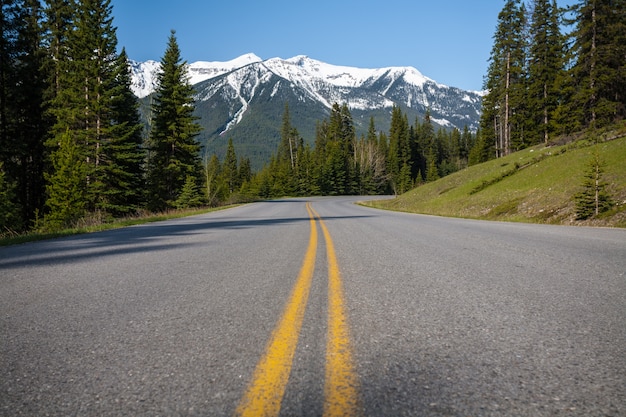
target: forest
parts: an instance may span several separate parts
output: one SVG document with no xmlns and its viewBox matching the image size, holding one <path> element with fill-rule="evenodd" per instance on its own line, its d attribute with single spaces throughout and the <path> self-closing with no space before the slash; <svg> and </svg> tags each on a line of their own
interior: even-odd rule
<svg viewBox="0 0 626 417">
<path fill-rule="evenodd" d="M 186 65 L 173 30 L 168 36 L 148 125 L 139 118 L 137 98 L 132 94 L 127 52 L 118 46 L 110 0 L 10 0 L 2 2 L 0 52 L 0 236 L 30 231 L 55 231 L 83 222 L 105 222 L 118 218 L 178 209 L 285 196 L 361 194 L 400 194 L 463 168 L 580 131 L 598 129 L 623 120 L 626 115 L 626 0 L 584 0 L 567 9 L 558 8 L 555 0 L 506 0 L 498 17 L 484 84 L 485 92 L 479 131 L 434 129 L 428 110 L 422 119 L 409 121 L 399 108 L 390 109 L 390 131 L 378 131 L 372 119 L 366 136 L 357 137 L 348 106 L 336 102 L 327 119 L 317 121 L 314 145 L 307 144 L 291 124 L 288 103 L 284 103 L 280 147 L 262 170 L 253 173 L 246 155 L 238 156 L 231 140 L 224 160 L 204 154 L 196 139 L 201 130 L 194 117 L 194 91 L 186 76 Z"/>
</svg>

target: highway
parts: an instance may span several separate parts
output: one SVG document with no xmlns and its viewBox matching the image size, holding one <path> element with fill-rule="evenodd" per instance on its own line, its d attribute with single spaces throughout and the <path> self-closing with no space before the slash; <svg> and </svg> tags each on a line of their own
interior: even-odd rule
<svg viewBox="0 0 626 417">
<path fill-rule="evenodd" d="M 319 416 L 626 416 L 626 230 L 519 224 L 453 219 L 377 210 L 352 204 L 367 197 L 321 197 L 260 202 L 202 215 L 102 232 L 0 248 L 0 416 L 223 416 L 244 415 Z"/>
</svg>

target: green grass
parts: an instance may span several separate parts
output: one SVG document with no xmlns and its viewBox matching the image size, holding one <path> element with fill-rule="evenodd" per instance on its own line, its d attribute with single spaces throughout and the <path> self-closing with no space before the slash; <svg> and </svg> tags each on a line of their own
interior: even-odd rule
<svg viewBox="0 0 626 417">
<path fill-rule="evenodd" d="M 40 232 L 36 231 L 12 236 L 5 236 L 0 238 L 0 246 L 6 246 L 48 239 L 80 234 L 90 233 L 126 227 L 130 226 L 179 218 L 202 214 L 233 207 L 236 205 L 229 205 L 215 208 L 210 208 L 179 210 L 173 210 L 165 213 L 144 215 L 115 220 L 108 222 L 95 221 L 90 224 L 86 221 L 81 225 L 75 227 L 53 232 Z"/>
<path fill-rule="evenodd" d="M 392 200 L 374 201 L 365 204 L 385 209 L 444 216 L 507 221 L 558 224 L 626 227 L 626 136 L 626 127 L 622 126 L 606 134 L 602 138 L 622 137 L 591 145 L 588 137 L 569 144 L 557 146 L 539 146 L 514 153 L 506 157 L 473 166 L 445 177 L 437 181 L 420 186 Z M 609 191 L 616 204 L 612 210 L 594 219 L 583 221 L 575 221 L 575 205 L 573 196 L 582 189 L 583 176 L 596 146 L 605 164 L 604 180 L 609 183 Z"/>
</svg>

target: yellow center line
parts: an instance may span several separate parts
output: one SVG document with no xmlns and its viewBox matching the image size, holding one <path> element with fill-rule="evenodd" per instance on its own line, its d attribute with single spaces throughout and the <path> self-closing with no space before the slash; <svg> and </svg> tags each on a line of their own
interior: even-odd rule
<svg viewBox="0 0 626 417">
<path fill-rule="evenodd" d="M 320 223 L 326 244 L 328 267 L 328 328 L 326 349 L 324 417 L 343 416 L 356 416 L 360 414 L 359 386 L 353 362 L 347 320 L 344 308 L 344 299 L 341 278 L 332 239 L 324 222 L 307 202 L 306 207 L 309 215 L 311 232 L 307 251 L 295 285 L 283 313 L 255 370 L 252 381 L 234 413 L 238 416 L 278 416 L 291 369 L 309 295 L 314 270 L 318 239 L 317 234 L 316 217 Z"/>
<path fill-rule="evenodd" d="M 355 370 L 349 334 L 349 330 L 344 305 L 344 298 L 341 277 L 332 239 L 324 222 L 315 211 L 311 208 L 319 221 L 326 241 L 329 285 L 328 331 L 326 353 L 324 417 L 343 416 L 355 416 L 360 414 L 359 382 Z"/>
<path fill-rule="evenodd" d="M 295 285 L 288 302 L 267 346 L 265 353 L 257 365 L 254 373 L 252 382 L 241 401 L 236 411 L 237 416 L 278 416 L 280 411 L 281 403 L 289 377 L 298 339 L 302 325 L 312 279 L 315 263 L 317 244 L 317 230 L 314 217 L 311 211 L 309 202 L 306 206 L 310 219 L 310 238 L 306 254 Z"/>
</svg>

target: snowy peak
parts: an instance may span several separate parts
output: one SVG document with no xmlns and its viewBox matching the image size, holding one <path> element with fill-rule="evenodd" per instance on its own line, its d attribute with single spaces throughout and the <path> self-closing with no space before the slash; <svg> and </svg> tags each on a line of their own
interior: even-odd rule
<svg viewBox="0 0 626 417">
<path fill-rule="evenodd" d="M 199 61 L 189 64 L 188 67 L 190 84 L 194 85 L 203 81 L 225 74 L 254 63 L 262 62 L 262 59 L 254 54 L 249 53 L 229 61 L 223 62 L 217 61 L 213 62 L 203 61 Z M 160 69 L 160 62 L 152 61 L 138 62 L 130 60 L 132 84 L 131 88 L 137 97 L 142 98 L 152 93 L 156 90 L 158 73 Z"/>
<path fill-rule="evenodd" d="M 277 75 L 298 85 L 306 84 L 310 85 L 321 82 L 340 87 L 358 88 L 385 75 L 394 81 L 402 77 L 408 83 L 418 86 L 434 81 L 426 77 L 413 67 L 394 67 L 369 69 L 334 65 L 322 62 L 303 55 L 296 56 L 288 59 L 283 59 L 279 57 L 263 60 L 252 52 L 229 61 L 224 62 L 212 61 L 199 61 L 189 64 L 189 71 L 190 83 L 193 85 L 245 67 L 252 64 L 262 64 L 270 71 Z M 157 74 L 160 67 L 159 63 L 155 61 L 137 62 L 131 60 L 132 80 L 132 90 L 139 98 L 144 97 L 155 91 Z"/>
<path fill-rule="evenodd" d="M 480 93 L 442 85 L 427 77 L 412 67 L 358 68 L 330 64 L 301 55 L 286 59 L 277 57 L 264 60 L 253 54 L 247 54 L 226 62 L 212 62 L 198 61 L 188 65 L 189 82 L 194 86 L 196 112 L 203 130 L 199 139 L 207 151 L 224 155 L 228 137 L 262 163 L 268 161 L 279 141 L 284 105 L 288 103 L 293 125 L 307 142 L 312 142 L 316 134 L 315 130 L 317 123 L 327 117 L 333 104 L 346 104 L 352 113 L 357 134 L 366 134 L 370 118 L 374 118 L 377 130 L 388 131 L 392 106 L 399 106 L 410 120 L 422 117 L 428 111 L 433 122 L 441 127 L 476 130 L 479 124 L 482 97 Z M 154 92 L 160 64 L 152 61 L 142 63 L 131 62 L 133 90 L 138 97 L 145 97 Z M 149 108 L 144 101 L 144 110 Z"/>
</svg>

